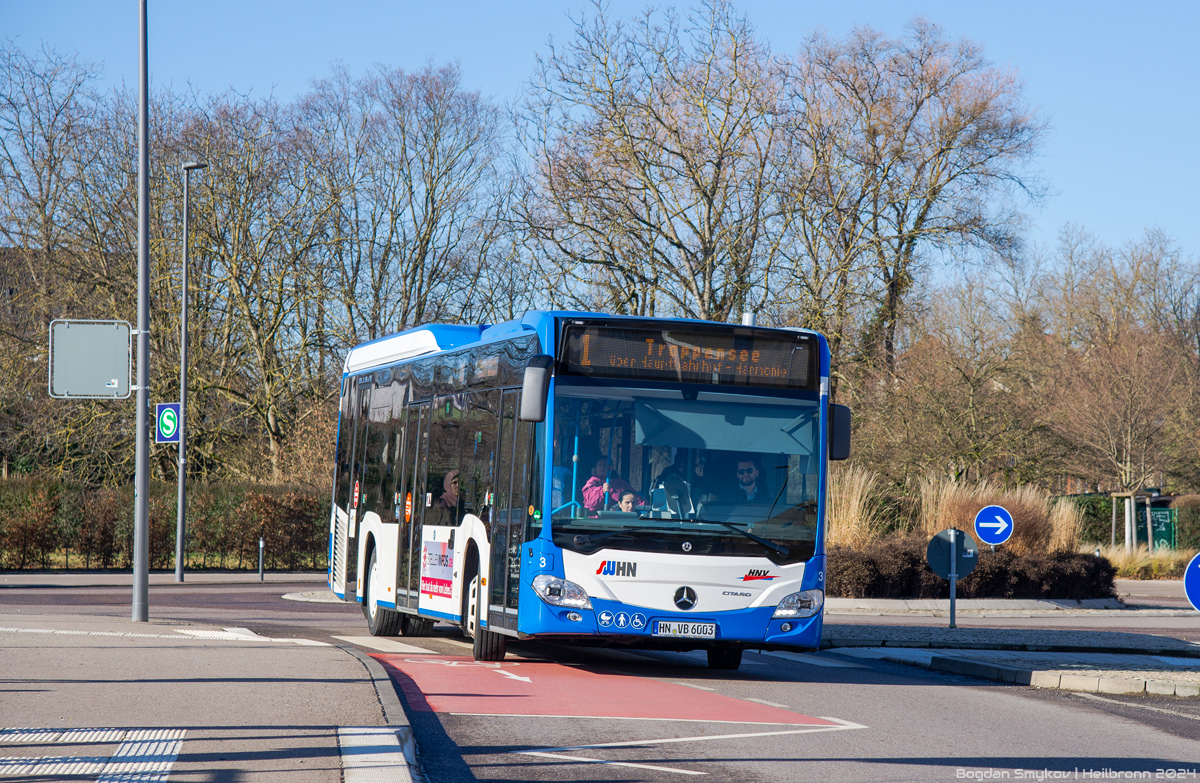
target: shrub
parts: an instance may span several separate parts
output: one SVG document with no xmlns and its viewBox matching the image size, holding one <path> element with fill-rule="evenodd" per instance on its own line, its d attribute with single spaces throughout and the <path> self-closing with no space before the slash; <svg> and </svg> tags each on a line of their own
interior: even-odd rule
<svg viewBox="0 0 1200 783">
<path fill-rule="evenodd" d="M 1076 506 L 1082 515 L 1082 524 L 1079 537 L 1080 542 L 1107 544 L 1111 542 L 1112 536 L 1112 498 L 1101 495 L 1082 495 L 1063 498 Z"/>
<path fill-rule="evenodd" d="M 78 553 L 84 557 L 84 567 L 112 568 L 116 559 L 118 546 L 117 537 L 118 519 L 123 510 L 122 501 L 119 491 L 111 488 L 102 488 L 84 493 L 82 519 L 80 525 L 77 543 Z"/>
<path fill-rule="evenodd" d="M 324 568 L 327 550 L 328 493 L 310 488 L 283 488 L 260 485 L 195 485 L 189 489 L 187 524 L 189 567 L 257 567 L 259 535 L 267 539 L 268 568 Z M 70 547 L 76 555 L 65 564 L 93 568 L 130 568 L 133 560 L 134 497 L 132 487 L 84 489 L 37 478 L 23 477 L 0 482 L 0 567 L 25 568 L 64 564 L 60 547 Z M 148 489 L 149 567 L 163 569 L 174 567 L 177 487 L 173 483 L 151 482 Z"/>
<path fill-rule="evenodd" d="M 8 482 L 0 502 L 0 513 L 6 519 L 1 544 L 8 567 L 20 569 L 30 567 L 49 567 L 51 554 L 58 546 L 60 539 L 56 518 L 60 504 L 59 487 L 56 483 L 36 478 L 23 478 Z"/>
<path fill-rule="evenodd" d="M 964 598 L 1059 599 L 1109 598 L 1115 595 L 1113 580 L 1117 569 L 1104 557 L 1068 552 L 1023 554 L 1004 546 L 996 551 L 980 550 L 977 568 L 957 584 L 958 596 Z M 828 550 L 827 589 L 830 597 L 927 599 L 948 597 L 948 583 L 932 572 L 925 561 L 928 539 L 916 536 L 882 540 L 860 551 L 837 546 Z"/>
<path fill-rule="evenodd" d="M 1171 507 L 1177 510 L 1176 529 L 1176 545 L 1178 549 L 1185 550 L 1200 549 L 1200 494 L 1178 496 L 1172 501 Z"/>
</svg>

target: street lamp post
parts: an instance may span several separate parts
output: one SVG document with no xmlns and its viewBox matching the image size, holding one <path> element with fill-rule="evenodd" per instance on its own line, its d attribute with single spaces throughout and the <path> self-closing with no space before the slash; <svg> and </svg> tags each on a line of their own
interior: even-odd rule
<svg viewBox="0 0 1200 783">
<path fill-rule="evenodd" d="M 189 267 L 188 256 L 189 234 L 189 188 L 191 171 L 207 168 L 207 162 L 188 162 L 181 166 L 184 174 L 183 243 L 181 309 L 180 377 L 179 439 L 178 454 L 178 485 L 175 581 L 184 582 L 185 531 L 186 489 L 186 432 L 188 346 L 188 283 Z"/>
</svg>

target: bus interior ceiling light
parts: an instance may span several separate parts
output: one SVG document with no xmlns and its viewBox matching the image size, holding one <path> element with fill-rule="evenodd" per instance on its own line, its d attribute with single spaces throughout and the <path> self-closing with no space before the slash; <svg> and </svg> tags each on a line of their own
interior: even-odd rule
<svg viewBox="0 0 1200 783">
<path fill-rule="evenodd" d="M 580 585 L 555 576 L 543 574 L 534 578 L 532 585 L 535 591 L 542 600 L 550 605 L 583 609 L 593 609 L 587 592 Z"/>
<path fill-rule="evenodd" d="M 802 619 L 814 616 L 820 612 L 823 605 L 824 596 L 823 591 L 818 589 L 793 593 L 783 598 L 777 606 L 773 619 L 784 618 L 793 618 Z"/>
</svg>

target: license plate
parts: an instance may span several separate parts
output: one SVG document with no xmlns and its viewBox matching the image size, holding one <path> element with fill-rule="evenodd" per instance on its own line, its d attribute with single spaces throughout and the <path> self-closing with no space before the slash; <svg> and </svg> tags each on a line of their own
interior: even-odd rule
<svg viewBox="0 0 1200 783">
<path fill-rule="evenodd" d="M 716 623 L 704 623 L 681 621 L 654 621 L 652 631 L 653 636 L 697 638 L 716 638 Z"/>
</svg>

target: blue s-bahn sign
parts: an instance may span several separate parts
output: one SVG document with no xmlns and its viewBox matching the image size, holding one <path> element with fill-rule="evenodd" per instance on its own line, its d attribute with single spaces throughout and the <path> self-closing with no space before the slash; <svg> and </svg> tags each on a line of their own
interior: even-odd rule
<svg viewBox="0 0 1200 783">
<path fill-rule="evenodd" d="M 180 402 L 156 404 L 155 429 L 155 443 L 180 443 Z"/>
</svg>

